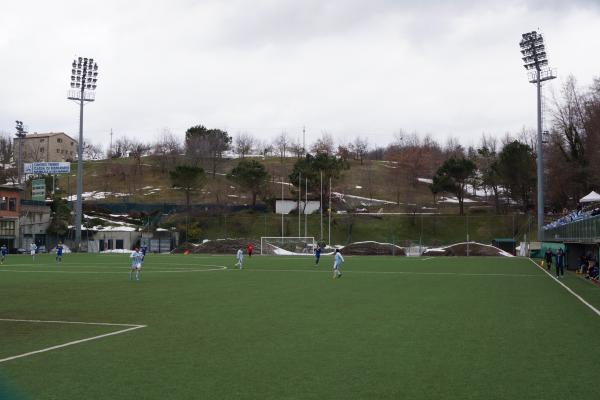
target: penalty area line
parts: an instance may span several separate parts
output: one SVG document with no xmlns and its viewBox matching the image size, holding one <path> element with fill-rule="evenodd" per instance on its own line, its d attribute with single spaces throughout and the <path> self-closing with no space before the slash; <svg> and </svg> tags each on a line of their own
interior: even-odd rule
<svg viewBox="0 0 600 400">
<path fill-rule="evenodd" d="M 0 321 L 11 322 L 47 323 L 62 324 L 96 325 L 97 326 L 113 326 L 126 327 L 125 329 L 121 329 L 116 331 L 94 336 L 65 343 L 21 354 L 0 359 L 0 363 L 8 362 L 13 360 L 30 356 L 79 344 L 121 334 L 135 330 L 144 328 L 148 325 L 127 324 L 105 323 L 84 322 L 72 321 L 53 321 L 35 320 L 13 319 L 0 319 Z"/>
</svg>

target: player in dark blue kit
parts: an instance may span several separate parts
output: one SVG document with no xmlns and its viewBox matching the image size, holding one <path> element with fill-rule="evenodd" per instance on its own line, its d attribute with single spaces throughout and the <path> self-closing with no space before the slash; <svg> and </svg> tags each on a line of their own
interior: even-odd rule
<svg viewBox="0 0 600 400">
<path fill-rule="evenodd" d="M 142 261 L 144 260 L 147 250 L 147 246 L 141 246 L 141 249 L 140 249 L 142 256 Z"/>
<path fill-rule="evenodd" d="M 319 263 L 321 252 L 322 250 L 320 245 L 318 245 L 315 250 L 314 252 L 315 258 L 315 265 L 318 265 Z"/>
<path fill-rule="evenodd" d="M 56 247 L 56 258 L 55 258 L 57 263 L 61 263 L 62 262 L 63 250 L 63 246 L 61 242 L 59 242 Z"/>
<path fill-rule="evenodd" d="M 6 245 L 5 244 L 1 244 L 3 245 L 0 248 L 0 256 L 1 256 L 0 260 L 0 264 L 3 264 L 6 258 L 6 256 L 8 253 L 8 249 Z"/>
</svg>

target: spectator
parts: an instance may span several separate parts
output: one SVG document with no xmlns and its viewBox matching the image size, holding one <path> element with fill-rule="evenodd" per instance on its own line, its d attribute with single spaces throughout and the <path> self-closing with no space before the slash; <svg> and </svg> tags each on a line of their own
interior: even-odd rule
<svg viewBox="0 0 600 400">
<path fill-rule="evenodd" d="M 550 248 L 547 248 L 547 249 L 544 256 L 547 270 L 549 270 L 551 269 L 552 261 L 553 254 Z"/>
<path fill-rule="evenodd" d="M 561 276 L 564 276 L 564 263 L 565 259 L 563 249 L 559 248 L 556 254 L 556 274 L 557 278 Z"/>
</svg>

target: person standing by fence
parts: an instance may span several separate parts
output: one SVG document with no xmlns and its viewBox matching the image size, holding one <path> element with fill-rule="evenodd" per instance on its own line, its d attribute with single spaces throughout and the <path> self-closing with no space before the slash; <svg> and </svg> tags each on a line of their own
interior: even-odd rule
<svg viewBox="0 0 600 400">
<path fill-rule="evenodd" d="M 552 254 L 552 250 L 549 248 L 547 248 L 544 257 L 546 265 L 545 265 L 547 270 L 551 270 L 553 253 Z"/>
<path fill-rule="evenodd" d="M 557 278 L 561 276 L 564 276 L 564 269 L 565 255 L 562 249 L 558 249 L 558 250 L 556 254 L 556 274 Z"/>
</svg>

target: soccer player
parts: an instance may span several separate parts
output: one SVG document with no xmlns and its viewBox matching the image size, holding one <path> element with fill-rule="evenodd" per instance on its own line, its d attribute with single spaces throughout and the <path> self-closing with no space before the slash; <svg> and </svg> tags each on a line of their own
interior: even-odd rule
<svg viewBox="0 0 600 400">
<path fill-rule="evenodd" d="M 3 264 L 6 258 L 6 256 L 8 253 L 8 249 L 6 245 L 7 244 L 2 244 L 2 245 L 0 248 L 0 256 L 1 256 L 0 260 L 0 264 Z"/>
<path fill-rule="evenodd" d="M 315 265 L 316 267 L 319 263 L 322 249 L 320 245 L 317 245 L 314 252 L 315 260 Z"/>
<path fill-rule="evenodd" d="M 240 249 L 239 248 L 236 254 L 236 259 L 237 261 L 235 265 L 239 268 L 237 269 L 242 269 L 243 259 L 243 251 Z"/>
<path fill-rule="evenodd" d="M 339 269 L 341 265 L 342 262 L 344 262 L 344 259 L 339 249 L 337 249 L 336 248 L 334 257 L 333 274 L 333 279 L 338 278 L 342 276 L 342 274 Z"/>
<path fill-rule="evenodd" d="M 252 243 L 249 242 L 247 246 L 247 249 L 249 257 L 253 256 L 252 255 L 253 249 Z"/>
<path fill-rule="evenodd" d="M 59 242 L 56 247 L 56 258 L 55 258 L 57 263 L 61 263 L 62 262 L 63 250 L 63 246 L 61 242 Z"/>
<path fill-rule="evenodd" d="M 35 261 L 35 257 L 37 249 L 37 245 L 35 243 L 31 243 L 30 246 L 30 253 L 33 259 L 33 261 Z"/>
<path fill-rule="evenodd" d="M 147 246 L 141 246 L 142 260 L 142 262 L 145 258 L 145 257 L 147 250 Z"/>
<path fill-rule="evenodd" d="M 130 280 L 131 282 L 133 279 L 133 274 L 135 270 L 135 273 L 136 281 L 140 281 L 140 273 L 142 265 L 143 256 L 141 252 L 140 252 L 138 248 L 135 248 L 133 252 L 131 253 L 130 257 L 131 261 Z"/>
</svg>

